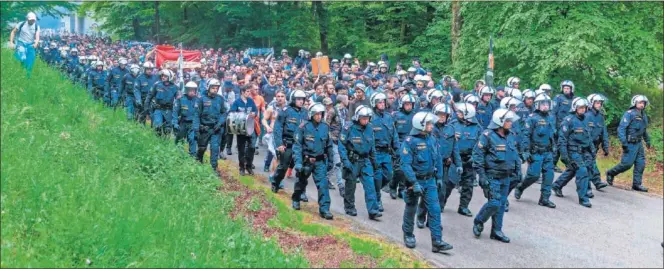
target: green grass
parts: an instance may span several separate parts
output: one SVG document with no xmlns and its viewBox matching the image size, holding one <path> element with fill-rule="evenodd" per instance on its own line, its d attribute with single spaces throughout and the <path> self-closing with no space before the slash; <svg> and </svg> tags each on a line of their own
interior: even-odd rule
<svg viewBox="0 0 664 269">
<path fill-rule="evenodd" d="M 149 128 L 127 121 L 123 111 L 112 111 L 90 100 L 82 88 L 75 87 L 41 62 L 36 63 L 32 80 L 27 81 L 24 72 L 8 51 L 3 49 L 1 67 L 2 118 L 1 207 L 1 236 L 1 267 L 308 267 L 307 261 L 299 254 L 285 255 L 274 241 L 257 235 L 241 221 L 231 221 L 227 214 L 233 206 L 232 196 L 214 190 L 221 184 L 208 165 L 198 164 L 174 145 L 172 141 L 157 138 Z"/>
</svg>

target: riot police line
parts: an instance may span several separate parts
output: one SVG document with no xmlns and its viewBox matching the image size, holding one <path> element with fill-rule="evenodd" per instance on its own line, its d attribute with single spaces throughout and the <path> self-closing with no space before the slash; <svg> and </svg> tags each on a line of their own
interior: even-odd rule
<svg viewBox="0 0 664 269">
<path fill-rule="evenodd" d="M 200 70 L 189 70 L 177 78 L 174 70 L 156 68 L 149 58 L 141 61 L 121 44 L 95 41 L 96 47 L 85 46 L 85 35 L 70 40 L 51 40 L 41 47 L 40 55 L 44 61 L 60 70 L 74 82 L 84 86 L 92 98 L 114 109 L 125 108 L 128 119 L 145 124 L 149 117 L 151 127 L 160 136 L 188 144 L 189 154 L 201 162 L 209 147 L 211 167 L 216 171 L 219 160 L 232 154 L 231 143 L 236 138 L 240 175 L 254 175 L 253 159 L 261 136 L 268 135 L 270 144 L 263 168 L 267 173 L 274 157 L 278 166 L 270 176 L 271 191 L 276 193 L 283 188 L 283 179 L 295 172 L 296 179 L 292 196 L 292 209 L 300 210 L 302 202 L 308 201 L 305 191 L 311 177 L 318 190 L 317 198 L 321 219 L 332 219 L 330 190 L 338 188 L 347 215 L 356 217 L 355 192 L 358 181 L 362 184 L 368 217 L 375 221 L 383 217 L 383 199 L 403 199 L 405 205 L 402 228 L 405 246 L 415 248 L 414 227 L 431 229 L 432 251 L 443 252 L 453 248 L 442 239 L 441 214 L 452 191 L 457 188 L 460 194 L 459 214 L 473 218 L 469 206 L 476 184 L 482 189 L 486 202 L 474 217 L 472 231 L 479 238 L 486 222 L 491 218 L 490 238 L 507 243 L 511 241 L 502 231 L 503 216 L 509 209 L 508 196 L 513 192 L 516 199 L 541 178 L 539 206 L 556 208 L 550 194 L 563 197 L 562 189 L 574 177 L 579 205 L 591 208 L 592 186 L 598 190 L 613 184 L 614 177 L 634 166 L 632 190 L 647 191 L 642 182 L 645 159 L 643 144 L 651 146 L 645 109 L 650 101 L 643 95 L 634 96 L 617 129 L 623 152 L 621 163 L 605 172 L 606 183 L 602 181 L 596 158 L 600 148 L 605 156 L 609 154 L 609 141 L 603 108 L 608 99 L 598 92 L 587 97 L 576 96 L 574 82 L 567 80 L 560 83 L 559 93 L 552 99 L 553 89 L 549 84 L 521 91 L 520 78 L 510 77 L 505 85 L 493 88 L 478 79 L 474 89 L 465 92 L 451 76 L 444 76 L 437 84 L 416 59 L 408 70 L 399 66 L 391 73 L 385 55 L 378 63 L 368 62 L 363 71 L 360 63 L 347 54 L 340 60 L 332 59 L 329 76 L 311 76 L 309 52 L 301 50 L 293 61 L 285 49 L 279 58 L 256 59 L 231 50 L 210 53 L 215 63 L 204 63 Z M 567 168 L 557 180 L 553 180 L 559 158 Z M 102 59 L 95 55 L 104 50 L 121 53 Z M 527 164 L 526 174 L 522 174 L 522 165 Z M 81 50 L 89 52 L 84 56 L 78 55 Z"/>
</svg>

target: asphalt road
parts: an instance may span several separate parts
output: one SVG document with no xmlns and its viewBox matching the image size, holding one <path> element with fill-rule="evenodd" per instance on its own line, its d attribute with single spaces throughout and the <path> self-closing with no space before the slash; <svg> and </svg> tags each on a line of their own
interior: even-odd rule
<svg viewBox="0 0 664 269">
<path fill-rule="evenodd" d="M 490 221 L 485 224 L 485 230 L 480 238 L 476 239 L 472 233 L 472 218 L 457 214 L 459 195 L 457 191 L 453 191 L 442 216 L 443 230 L 443 239 L 455 247 L 446 254 L 431 253 L 430 230 L 415 228 L 417 243 L 416 251 L 438 267 L 630 267 L 664 267 L 663 249 L 660 245 L 664 236 L 663 199 L 612 187 L 595 192 L 595 198 L 591 199 L 593 207 L 589 209 L 578 204 L 573 180 L 563 190 L 565 197 L 559 198 L 552 195 L 552 200 L 558 207 L 552 210 L 538 205 L 540 184 L 533 184 L 518 201 L 510 195 L 510 211 L 505 214 L 503 231 L 512 241 L 508 244 L 489 239 Z M 343 201 L 337 190 L 330 190 L 332 203 L 331 210 L 335 216 L 344 216 L 401 244 L 403 240 L 401 227 L 404 205 L 403 200 L 393 200 L 384 192 L 383 201 L 385 212 L 380 221 L 369 220 L 364 201 L 362 185 L 357 184 L 356 205 L 359 216 L 353 217 L 344 214 Z M 474 215 L 486 201 L 480 188 L 476 186 L 470 208 Z M 262 146 L 254 160 L 255 172 L 263 174 L 263 161 L 267 150 Z M 317 191 L 311 177 L 307 190 L 310 203 L 316 203 Z M 292 193 L 293 179 L 285 178 L 286 192 Z M 234 142 L 232 155 L 227 159 L 237 162 L 237 151 Z"/>
</svg>

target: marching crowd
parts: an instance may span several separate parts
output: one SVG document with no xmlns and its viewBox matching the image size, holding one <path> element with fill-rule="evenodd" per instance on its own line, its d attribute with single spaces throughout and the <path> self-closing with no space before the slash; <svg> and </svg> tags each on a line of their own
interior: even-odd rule
<svg viewBox="0 0 664 269">
<path fill-rule="evenodd" d="M 493 88 L 480 79 L 476 81 L 473 89 L 464 90 L 452 76 L 444 76 L 439 81 L 415 59 L 408 65 L 399 63 L 392 65 L 386 55 L 381 55 L 379 61 L 362 63 L 348 54 L 330 61 L 329 74 L 313 76 L 310 52 L 300 50 L 293 59 L 285 49 L 279 56 L 256 57 L 234 49 L 202 49 L 201 68 L 179 71 L 155 66 L 144 43 L 126 43 L 82 35 L 45 37 L 35 47 L 41 59 L 87 89 L 93 99 L 115 109 L 126 109 L 127 119 L 146 124 L 147 120 L 158 135 L 168 138 L 174 133 L 175 143 L 187 142 L 190 154 L 202 162 L 206 151 L 210 150 L 210 164 L 216 172 L 218 160 L 228 158 L 235 137 L 240 175 L 254 174 L 253 158 L 262 141 L 270 143 L 263 169 L 267 172 L 274 161 L 278 165 L 270 177 L 272 191 L 276 193 L 283 188 L 283 179 L 295 172 L 296 181 L 292 197 L 292 208 L 299 210 L 302 202 L 309 201 L 305 192 L 310 175 L 318 190 L 319 213 L 323 219 L 332 219 L 329 190 L 338 189 L 347 215 L 356 216 L 355 191 L 358 181 L 362 184 L 368 217 L 374 221 L 382 217 L 384 199 L 403 199 L 405 206 L 402 228 L 405 246 L 415 247 L 414 227 L 431 229 L 432 251 L 439 253 L 453 248 L 442 239 L 441 213 L 452 191 L 457 188 L 460 194 L 458 214 L 473 217 L 469 207 L 474 187 L 479 185 L 487 201 L 474 217 L 472 231 L 478 238 L 483 231 L 485 222 L 491 219 L 490 238 L 507 243 L 511 240 L 502 231 L 503 214 L 509 211 L 508 196 L 513 192 L 517 200 L 531 186 L 541 179 L 539 206 L 556 208 L 550 194 L 563 197 L 562 189 L 574 177 L 579 204 L 591 208 L 592 186 L 598 190 L 613 184 L 614 177 L 634 166 L 632 190 L 648 191 L 641 183 L 645 160 L 643 142 L 650 147 L 645 109 L 649 100 L 643 95 L 634 96 L 617 129 L 623 152 L 620 164 L 605 172 L 605 184 L 595 162 L 600 149 L 608 156 L 609 142 L 603 108 L 608 99 L 598 92 L 585 97 L 576 96 L 574 82 L 563 80 L 555 91 L 548 83 L 527 89 L 518 77 L 510 77 L 504 85 Z M 562 172 L 556 165 L 560 158 L 567 168 L 554 183 L 554 171 Z M 231 131 L 231 123 L 246 126 L 243 132 Z M 526 173 L 522 175 L 522 165 L 527 165 Z"/>
</svg>

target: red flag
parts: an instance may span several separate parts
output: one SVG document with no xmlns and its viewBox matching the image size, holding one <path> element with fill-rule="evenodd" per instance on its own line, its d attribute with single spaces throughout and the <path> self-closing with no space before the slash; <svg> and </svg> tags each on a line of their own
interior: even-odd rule
<svg viewBox="0 0 664 269">
<path fill-rule="evenodd" d="M 156 61 L 156 65 L 159 69 L 165 61 L 178 61 L 180 55 L 180 51 L 175 49 L 175 47 L 168 45 L 155 45 Z M 183 50 L 182 53 L 184 60 L 190 62 L 200 61 L 201 57 L 201 51 L 193 51 Z"/>
</svg>

